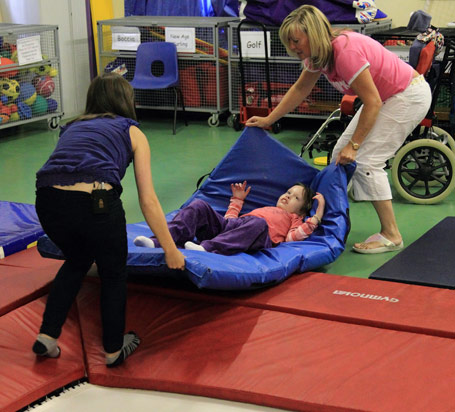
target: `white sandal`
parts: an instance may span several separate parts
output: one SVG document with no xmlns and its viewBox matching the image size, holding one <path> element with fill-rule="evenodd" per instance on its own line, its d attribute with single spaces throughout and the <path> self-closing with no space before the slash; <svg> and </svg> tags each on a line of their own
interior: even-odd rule
<svg viewBox="0 0 455 412">
<path fill-rule="evenodd" d="M 383 245 L 376 248 L 360 248 L 353 246 L 353 251 L 363 254 L 376 254 L 394 251 L 400 250 L 404 247 L 403 240 L 397 245 L 389 240 L 379 233 L 376 233 L 361 243 L 364 244 L 371 243 L 377 241 L 382 243 Z"/>
</svg>

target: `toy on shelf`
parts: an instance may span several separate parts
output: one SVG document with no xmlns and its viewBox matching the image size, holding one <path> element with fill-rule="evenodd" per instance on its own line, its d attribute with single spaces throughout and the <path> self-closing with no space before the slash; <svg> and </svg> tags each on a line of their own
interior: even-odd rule
<svg viewBox="0 0 455 412">
<path fill-rule="evenodd" d="M 7 78 L 0 78 L 0 88 L 2 97 L 1 99 L 4 104 L 10 103 L 16 100 L 20 93 L 20 86 L 17 80 Z"/>
<path fill-rule="evenodd" d="M 15 67 L 17 67 L 17 64 L 12 60 L 6 57 L 0 57 L 0 77 L 5 78 L 11 78 L 17 75 L 18 71 Z M 13 69 L 11 70 L 5 70 L 1 67 L 4 66 L 16 66 L 11 68 Z"/>
<path fill-rule="evenodd" d="M 55 89 L 55 84 L 51 76 L 47 75 L 43 75 L 45 76 L 37 76 L 33 78 L 32 83 L 36 90 L 37 94 L 46 98 L 51 96 Z"/>
</svg>

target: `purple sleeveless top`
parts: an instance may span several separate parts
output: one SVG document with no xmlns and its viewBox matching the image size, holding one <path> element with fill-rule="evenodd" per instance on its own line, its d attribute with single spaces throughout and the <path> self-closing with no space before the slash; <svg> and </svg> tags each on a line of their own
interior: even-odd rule
<svg viewBox="0 0 455 412">
<path fill-rule="evenodd" d="M 125 174 L 126 170 L 132 159 L 132 149 L 129 131 L 130 126 L 139 124 L 134 120 L 118 116 L 114 118 L 97 118 L 89 120 L 77 121 L 61 128 L 60 137 L 56 147 L 45 164 L 36 174 L 36 188 L 57 185 L 71 185 L 81 182 L 90 183 L 95 181 L 109 183 L 122 192 L 121 181 Z"/>
</svg>

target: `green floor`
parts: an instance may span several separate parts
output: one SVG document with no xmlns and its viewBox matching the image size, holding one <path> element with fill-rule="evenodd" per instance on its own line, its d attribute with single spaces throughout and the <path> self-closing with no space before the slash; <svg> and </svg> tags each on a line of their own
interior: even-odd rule
<svg viewBox="0 0 455 412">
<path fill-rule="evenodd" d="M 149 112 L 140 116 L 141 128 L 149 138 L 152 154 L 152 170 L 155 188 L 165 212 L 177 209 L 196 190 L 196 183 L 200 176 L 210 172 L 217 164 L 236 140 L 240 134 L 222 123 L 219 127 L 209 127 L 207 123 L 208 115 L 190 115 L 189 127 L 184 127 L 180 121 L 176 136 L 172 135 L 171 118 L 158 112 Z M 47 159 L 58 139 L 58 131 L 49 131 L 45 120 L 12 128 L 0 129 L 0 200 L 15 202 L 34 203 L 34 193 L 35 173 Z M 350 251 L 353 243 L 361 240 L 378 231 L 379 225 L 372 206 L 368 203 L 351 202 L 351 213 L 352 227 L 345 252 L 333 263 L 320 269 L 321 272 L 367 278 L 370 273 L 394 256 L 397 252 L 377 255 L 361 255 Z M 407 203 L 396 194 L 394 204 L 395 212 L 406 247 L 445 217 L 455 215 L 455 193 L 453 193 L 440 204 L 421 206 Z M 309 133 L 316 130 L 322 120 L 292 119 L 284 119 L 282 132 L 273 136 L 296 153 L 300 153 L 301 143 Z M 128 223 L 144 221 L 138 203 L 132 167 L 130 167 L 123 181 L 124 192 L 122 196 Z"/>
</svg>

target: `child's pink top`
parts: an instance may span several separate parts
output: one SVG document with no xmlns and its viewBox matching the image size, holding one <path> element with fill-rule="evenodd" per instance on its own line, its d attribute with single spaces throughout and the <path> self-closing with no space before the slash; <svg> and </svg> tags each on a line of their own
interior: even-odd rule
<svg viewBox="0 0 455 412">
<path fill-rule="evenodd" d="M 270 240 L 276 245 L 283 242 L 296 241 L 300 241 L 305 239 L 310 236 L 318 225 L 314 223 L 311 219 L 307 219 L 304 223 L 301 216 L 288 212 L 276 206 L 268 206 L 259 208 L 241 216 L 254 216 L 262 218 L 266 220 L 268 227 Z M 231 197 L 229 207 L 224 217 L 227 218 L 237 218 L 242 208 L 244 201 L 237 198 Z"/>
<path fill-rule="evenodd" d="M 383 102 L 392 96 L 405 90 L 412 80 L 414 69 L 408 64 L 402 60 L 375 40 L 365 35 L 359 33 L 346 31 L 341 35 L 335 38 L 332 43 L 334 55 L 334 70 L 330 73 L 323 69 L 321 71 L 332 85 L 339 91 L 344 94 L 353 95 L 357 94 L 350 87 L 352 83 L 365 68 L 369 68 L 371 75 Z M 314 72 L 309 64 L 305 62 L 309 70 Z"/>
</svg>

